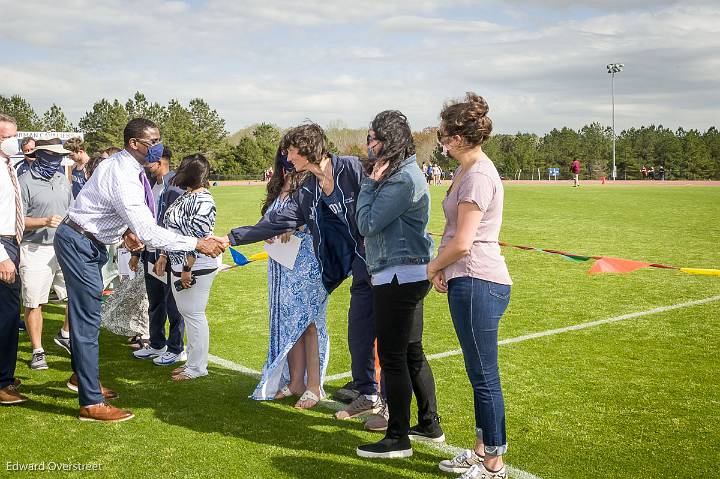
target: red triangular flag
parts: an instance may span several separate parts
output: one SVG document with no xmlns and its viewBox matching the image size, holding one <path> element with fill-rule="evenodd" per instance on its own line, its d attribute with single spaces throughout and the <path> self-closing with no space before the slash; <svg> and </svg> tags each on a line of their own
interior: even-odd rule
<svg viewBox="0 0 720 479">
<path fill-rule="evenodd" d="M 588 272 L 588 274 L 606 273 L 628 273 L 643 268 L 647 267 L 651 264 L 639 261 L 608 257 L 600 257 L 593 265 Z"/>
</svg>

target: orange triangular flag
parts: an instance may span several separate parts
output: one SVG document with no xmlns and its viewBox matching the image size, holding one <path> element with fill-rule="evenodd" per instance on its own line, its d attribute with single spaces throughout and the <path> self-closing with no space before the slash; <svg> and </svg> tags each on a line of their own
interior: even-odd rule
<svg viewBox="0 0 720 479">
<path fill-rule="evenodd" d="M 643 268 L 648 267 L 649 263 L 639 261 L 608 257 L 600 257 L 593 265 L 588 272 L 588 274 L 606 273 L 628 273 Z"/>
</svg>

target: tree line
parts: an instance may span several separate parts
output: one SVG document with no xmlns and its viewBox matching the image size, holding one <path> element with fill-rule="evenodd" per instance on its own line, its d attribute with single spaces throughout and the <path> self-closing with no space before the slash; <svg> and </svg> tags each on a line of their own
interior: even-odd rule
<svg viewBox="0 0 720 479">
<path fill-rule="evenodd" d="M 224 119 L 202 98 L 191 99 L 186 106 L 173 98 L 165 105 L 149 101 L 142 92 L 137 92 L 127 101 L 100 99 L 81 117 L 77 126 L 68 121 L 61 107 L 54 104 L 40 116 L 29 102 L 18 95 L 0 96 L 0 111 L 17 118 L 19 131 L 82 131 L 90 151 L 98 151 L 111 145 L 122 146 L 122 130 L 129 119 L 141 116 L 151 119 L 160 126 L 164 142 L 171 147 L 177 160 L 190 153 L 201 152 L 210 159 L 215 176 L 258 178 L 273 165 L 276 149 L 283 132 L 278 126 L 268 123 L 254 124 L 230 135 L 226 128 Z M 560 168 L 561 178 L 570 178 L 570 164 L 575 157 L 583 163 L 583 178 L 611 177 L 612 171 L 612 129 L 597 122 L 576 130 L 566 127 L 554 129 L 542 136 L 533 133 L 495 134 L 484 144 L 484 150 L 494 161 L 503 178 L 514 179 L 547 178 L 548 168 Z M 643 167 L 664 168 L 666 179 L 688 179 L 695 180 L 720 179 L 720 132 L 713 126 L 704 131 L 666 128 L 652 125 L 620 131 L 616 138 L 616 163 L 618 179 L 641 179 Z M 366 157 L 366 129 L 349 128 L 339 119 L 325 126 L 334 153 Z M 436 127 L 430 127 L 413 133 L 419 163 L 435 163 L 447 172 L 458 166 L 451 158 L 444 156 L 436 141 Z"/>
</svg>

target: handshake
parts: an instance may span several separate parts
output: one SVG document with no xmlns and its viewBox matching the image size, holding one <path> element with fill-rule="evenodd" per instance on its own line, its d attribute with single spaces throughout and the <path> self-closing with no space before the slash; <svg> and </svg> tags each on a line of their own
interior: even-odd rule
<svg viewBox="0 0 720 479">
<path fill-rule="evenodd" d="M 212 257 L 216 257 L 222 254 L 230 244 L 228 237 L 209 236 L 202 238 L 198 238 L 196 248 L 199 252 Z M 128 229 L 123 236 L 123 243 L 125 248 L 132 252 L 141 251 L 144 247 L 144 245 L 134 233 Z"/>
<path fill-rule="evenodd" d="M 216 257 L 220 255 L 229 247 L 230 243 L 228 237 L 209 236 L 207 237 L 198 239 L 196 250 L 204 254 L 212 257 Z"/>
</svg>

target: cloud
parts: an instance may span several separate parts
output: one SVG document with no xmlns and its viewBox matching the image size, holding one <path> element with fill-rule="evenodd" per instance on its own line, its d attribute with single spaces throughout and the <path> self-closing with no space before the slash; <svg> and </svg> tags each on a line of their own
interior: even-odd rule
<svg viewBox="0 0 720 479">
<path fill-rule="evenodd" d="M 495 23 L 484 21 L 474 21 L 452 20 L 441 18 L 425 17 L 410 15 L 404 15 L 390 17 L 379 22 L 379 28 L 387 30 L 416 31 L 430 31 L 448 33 L 474 33 L 495 32 L 507 30 L 509 28 Z"/>
<path fill-rule="evenodd" d="M 626 63 L 626 70 L 616 78 L 617 128 L 656 123 L 705 129 L 720 117 L 720 7 L 710 2 L 614 2 L 606 9 L 591 1 L 572 2 L 586 12 L 574 16 L 563 9 L 564 1 L 522 2 L 420 1 L 322 2 L 318 0 L 269 2 L 257 0 L 238 2 L 227 0 L 150 2 L 137 0 L 12 2 L 9 14 L 12 18 L 32 18 L 36 28 L 27 28 L 27 22 L 8 22 L 1 34 L 11 53 L 0 67 L 0 95 L 18 93 L 30 100 L 39 112 L 57 102 L 74 122 L 100 98 L 125 100 L 138 90 L 162 104 L 174 97 L 186 102 L 195 97 L 203 97 L 227 119 L 229 130 L 265 120 L 287 126 L 309 118 L 321 122 L 342 118 L 350 127 L 363 126 L 379 111 L 394 107 L 406 113 L 416 129 L 435 124 L 444 100 L 474 90 L 488 98 L 497 132 L 527 130 L 541 133 L 557 126 L 579 127 L 594 120 L 609 124 L 610 80 L 604 66 L 613 61 Z M 525 12 L 525 17 L 509 15 L 507 8 Z M 78 24 L 80 18 L 94 19 Z"/>
</svg>

